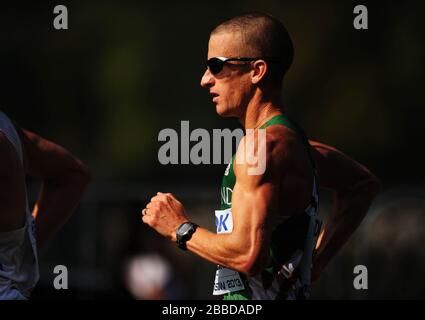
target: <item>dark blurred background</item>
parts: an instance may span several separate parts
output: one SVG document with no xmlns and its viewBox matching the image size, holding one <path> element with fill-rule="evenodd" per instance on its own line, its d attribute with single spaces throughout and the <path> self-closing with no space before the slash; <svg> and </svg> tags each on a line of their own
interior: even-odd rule
<svg viewBox="0 0 425 320">
<path fill-rule="evenodd" d="M 365 165 L 381 179 L 384 188 L 360 228 L 313 288 L 313 299 L 425 298 L 425 251 L 423 247 L 425 240 L 424 156 L 422 150 L 425 45 L 423 13 L 425 6 L 421 1 L 390 2 L 316 1 L 238 1 L 215 2 L 61 1 L 30 2 L 13 5 L 0 4 L 0 109 L 24 127 L 67 147 L 87 163 L 93 172 L 94 179 L 78 211 L 56 237 L 40 254 L 42 277 L 33 295 L 34 299 L 159 298 L 210 299 L 215 267 L 188 253 L 182 252 L 140 222 L 139 212 L 157 191 L 173 192 L 184 203 L 190 216 L 201 225 L 214 229 L 214 211 L 219 205 L 219 188 L 225 165 L 160 165 L 157 155 L 159 147 L 158 132 L 166 127 L 180 130 L 180 121 L 189 119 L 191 128 L 238 128 L 237 120 L 218 118 L 208 93 L 198 85 L 205 66 L 209 32 L 224 19 L 248 11 L 264 11 L 282 20 L 292 36 L 295 46 L 295 61 L 284 82 L 284 103 L 292 117 L 303 126 L 309 137 L 335 146 Z M 67 265 L 69 272 L 69 290 L 53 290 L 53 267 L 58 264 Z M 353 288 L 354 265 L 367 265 L 369 273 L 369 290 L 358 291 Z M 369 30 L 353 29 L 353 8 L 358 4 L 366 5 L 369 12 Z M 53 8 L 60 4 L 68 6 L 69 30 L 53 29 Z M 332 201 L 330 195 L 324 194 L 320 213 L 325 219 Z M 38 182 L 30 180 L 32 202 L 37 197 Z"/>
</svg>

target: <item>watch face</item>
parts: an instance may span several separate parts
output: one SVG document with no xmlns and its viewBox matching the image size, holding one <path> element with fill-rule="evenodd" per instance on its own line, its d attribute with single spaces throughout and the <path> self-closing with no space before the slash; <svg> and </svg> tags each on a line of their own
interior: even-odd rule
<svg viewBox="0 0 425 320">
<path fill-rule="evenodd" d="M 187 233 L 192 227 L 189 223 L 183 223 L 185 224 L 181 225 L 178 231 L 179 234 L 183 235 Z"/>
</svg>

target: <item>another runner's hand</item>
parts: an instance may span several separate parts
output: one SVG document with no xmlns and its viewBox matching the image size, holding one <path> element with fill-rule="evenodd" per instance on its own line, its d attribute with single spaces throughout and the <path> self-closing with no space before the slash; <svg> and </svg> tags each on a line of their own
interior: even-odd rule
<svg viewBox="0 0 425 320">
<path fill-rule="evenodd" d="M 154 229 L 159 233 L 164 236 L 171 239 L 172 241 L 176 241 L 176 238 L 175 234 L 178 227 L 184 222 L 189 221 L 189 220 L 186 216 L 183 205 L 170 193 L 164 193 L 158 192 L 147 205 L 145 209 L 142 210 L 142 221 Z"/>
</svg>

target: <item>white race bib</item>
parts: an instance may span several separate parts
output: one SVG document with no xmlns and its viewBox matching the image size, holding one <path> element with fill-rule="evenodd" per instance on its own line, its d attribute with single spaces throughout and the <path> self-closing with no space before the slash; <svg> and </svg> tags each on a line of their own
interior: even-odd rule
<svg viewBox="0 0 425 320">
<path fill-rule="evenodd" d="M 231 207 L 227 209 L 223 210 L 215 210 L 215 211 L 216 233 L 219 234 L 232 233 L 233 229 L 233 220 L 231 211 Z"/>
<path fill-rule="evenodd" d="M 232 292 L 244 290 L 245 288 L 243 283 L 238 272 L 221 266 L 218 266 L 215 277 L 213 295 L 220 295 Z M 230 208 L 223 210 L 215 210 L 216 226 L 217 234 L 230 233 L 233 231 L 233 220 L 231 210 Z"/>
</svg>

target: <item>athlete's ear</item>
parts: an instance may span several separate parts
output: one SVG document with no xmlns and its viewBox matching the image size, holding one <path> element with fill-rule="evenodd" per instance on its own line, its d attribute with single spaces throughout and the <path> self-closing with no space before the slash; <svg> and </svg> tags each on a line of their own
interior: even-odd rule
<svg viewBox="0 0 425 320">
<path fill-rule="evenodd" d="M 256 60 L 256 61 L 252 63 L 251 80 L 253 84 L 257 84 L 264 78 L 268 68 L 266 62 L 263 60 Z"/>
</svg>

